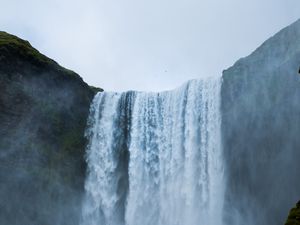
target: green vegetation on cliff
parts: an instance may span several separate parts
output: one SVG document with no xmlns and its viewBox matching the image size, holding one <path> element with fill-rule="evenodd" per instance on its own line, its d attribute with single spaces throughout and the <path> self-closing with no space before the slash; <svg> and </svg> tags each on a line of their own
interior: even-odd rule
<svg viewBox="0 0 300 225">
<path fill-rule="evenodd" d="M 285 224 L 286 225 L 300 225 L 300 201 L 299 201 L 294 208 L 292 208 L 290 212 L 287 220 Z"/>
<path fill-rule="evenodd" d="M 47 64 L 54 65 L 55 63 L 54 61 L 48 58 L 32 47 L 29 42 L 21 39 L 15 36 L 2 31 L 0 31 L 0 48 L 2 55 L 5 51 L 6 55 L 15 56 L 16 54 L 28 59 L 28 60 L 45 65 Z"/>
<path fill-rule="evenodd" d="M 81 198 L 83 193 L 86 165 L 84 156 L 86 141 L 84 134 L 90 103 L 95 93 L 103 90 L 88 86 L 79 75 L 62 67 L 33 48 L 30 43 L 4 32 L 0 32 L 0 176 L 0 224 L 20 225 L 27 224 L 38 225 L 67 224 L 74 225 L 78 224 L 80 212 Z M 63 218 L 70 218 L 67 222 Z"/>
<path fill-rule="evenodd" d="M 54 71 L 58 73 L 63 74 L 63 76 L 69 75 L 76 79 L 80 80 L 82 84 L 85 84 L 80 76 L 71 70 L 65 68 L 61 66 L 53 60 L 42 54 L 37 49 L 33 48 L 29 42 L 21 39 L 16 36 L 10 34 L 0 30 L 0 61 L 1 65 L 0 67 L 0 71 L 4 72 L 26 72 L 22 70 L 27 68 L 29 65 L 33 68 L 38 70 L 47 72 L 49 71 Z M 96 92 L 103 91 L 103 89 L 98 87 L 94 87 L 90 86 L 90 91 Z"/>
</svg>

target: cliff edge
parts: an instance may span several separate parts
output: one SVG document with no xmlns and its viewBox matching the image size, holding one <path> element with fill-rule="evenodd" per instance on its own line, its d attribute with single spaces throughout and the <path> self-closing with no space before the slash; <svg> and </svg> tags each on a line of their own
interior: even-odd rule
<svg viewBox="0 0 300 225">
<path fill-rule="evenodd" d="M 300 65 L 300 19 L 289 26 L 283 29 L 265 42 L 250 55 L 237 61 L 233 66 L 223 72 L 222 94 L 222 136 L 227 178 L 226 195 L 226 203 L 232 210 L 226 213 L 228 224 L 248 224 L 263 225 L 268 224 L 279 225 L 284 224 L 288 210 L 300 197 L 300 181 L 299 177 L 300 165 L 299 161 L 300 155 L 300 141 L 299 137 L 300 131 L 300 77 L 298 72 Z"/>
<path fill-rule="evenodd" d="M 32 47 L 29 42 L 4 32 L 0 32 L 0 175 L 0 224 L 20 225 L 29 224 L 35 225 L 68 224 L 77 224 L 79 220 L 79 213 L 84 184 L 85 166 L 84 154 L 86 141 L 84 137 L 84 132 L 89 111 L 90 103 L 97 90 L 87 85 L 78 74 L 62 67 Z"/>
</svg>

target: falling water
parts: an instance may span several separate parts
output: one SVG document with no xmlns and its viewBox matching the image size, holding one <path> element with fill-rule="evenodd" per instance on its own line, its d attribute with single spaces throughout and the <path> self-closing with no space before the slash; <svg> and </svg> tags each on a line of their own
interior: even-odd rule
<svg viewBox="0 0 300 225">
<path fill-rule="evenodd" d="M 87 151 L 88 174 L 85 186 L 86 196 L 83 206 L 81 225 L 221 225 L 224 193 L 223 170 L 220 130 L 220 91 L 221 81 L 216 79 L 190 81 L 176 90 L 158 93 L 131 92 L 121 93 L 102 92 L 96 95 L 91 106 L 88 127 L 86 134 L 89 140 Z"/>
</svg>

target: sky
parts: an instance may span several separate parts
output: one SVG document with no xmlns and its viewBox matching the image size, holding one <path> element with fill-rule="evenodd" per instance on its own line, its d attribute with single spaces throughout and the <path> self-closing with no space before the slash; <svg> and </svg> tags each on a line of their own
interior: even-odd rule
<svg viewBox="0 0 300 225">
<path fill-rule="evenodd" d="M 127 0 L 32 0 L 0 0 L 0 29 L 18 36 L 29 41 L 37 49 L 63 66 L 77 72 L 89 84 L 110 91 L 140 90 L 149 91 L 156 91 L 172 89 L 180 85 L 187 80 L 215 76 L 220 76 L 223 70 L 229 67 L 240 58 L 248 55 L 267 39 L 286 26 L 300 18 L 300 0 L 294 0 Z"/>
</svg>

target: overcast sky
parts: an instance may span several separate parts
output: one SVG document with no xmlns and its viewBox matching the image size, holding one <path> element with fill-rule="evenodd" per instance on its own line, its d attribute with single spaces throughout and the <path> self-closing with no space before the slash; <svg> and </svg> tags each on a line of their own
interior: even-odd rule
<svg viewBox="0 0 300 225">
<path fill-rule="evenodd" d="M 11 33 L 30 41 L 33 46 L 62 65 L 79 73 L 88 84 L 101 87 L 107 90 L 161 90 L 174 88 L 189 79 L 220 75 L 222 71 L 230 66 L 238 59 L 249 54 L 264 41 L 281 29 L 300 18 L 300 0 L 105 0 L 0 0 L 0 29 Z"/>
</svg>

